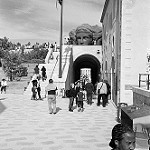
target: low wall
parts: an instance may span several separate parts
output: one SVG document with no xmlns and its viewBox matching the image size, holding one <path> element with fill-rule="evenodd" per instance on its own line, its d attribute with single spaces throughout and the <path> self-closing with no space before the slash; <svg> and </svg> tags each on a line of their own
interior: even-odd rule
<svg viewBox="0 0 150 150">
<path fill-rule="evenodd" d="M 149 139 L 148 135 L 148 131 L 150 131 L 150 110 L 146 111 L 146 109 L 144 109 L 143 112 L 144 113 L 146 114 L 142 116 L 144 117 L 140 117 L 133 119 L 133 125 L 136 132 L 136 136 L 138 139 L 142 139 L 143 141 L 143 139 L 147 140 Z M 145 90 L 147 89 L 137 87 L 133 87 L 132 92 L 133 90 L 133 105 L 137 106 L 141 106 L 141 108 L 145 106 L 147 106 L 147 110 L 148 109 L 150 108 L 150 90 Z M 148 144 L 146 144 L 146 145 L 148 149 Z M 142 115 L 142 112 L 141 113 Z"/>
<path fill-rule="evenodd" d="M 147 89 L 137 87 L 133 87 L 132 92 L 133 90 L 133 105 L 139 106 L 142 105 L 146 105 L 150 106 L 150 90 L 145 90 Z"/>
</svg>

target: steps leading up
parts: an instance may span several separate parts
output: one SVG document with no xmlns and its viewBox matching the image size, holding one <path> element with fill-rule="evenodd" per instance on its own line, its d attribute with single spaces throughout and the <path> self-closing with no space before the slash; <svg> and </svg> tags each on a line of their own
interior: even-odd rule
<svg viewBox="0 0 150 150">
<path fill-rule="evenodd" d="M 47 77 L 46 81 L 40 81 L 41 87 L 41 95 L 44 96 L 45 92 L 45 88 L 47 85 L 50 78 L 51 78 L 55 81 L 54 82 L 57 86 L 59 90 L 58 89 L 58 94 L 60 94 L 62 88 L 65 88 L 65 84 L 67 77 L 70 61 L 71 49 L 70 50 L 67 46 L 63 52 L 62 57 L 62 78 L 59 78 L 59 52 L 53 52 L 53 59 L 48 60 L 49 63 L 47 64 L 39 64 L 39 69 L 42 70 L 40 69 L 44 66 L 46 69 L 46 73 Z M 31 95 L 32 94 L 31 92 L 32 84 L 31 80 L 25 92 L 23 93 L 27 95 Z M 32 79 L 33 79 L 37 76 L 34 75 Z M 41 72 L 40 70 L 40 74 L 41 76 Z"/>
</svg>

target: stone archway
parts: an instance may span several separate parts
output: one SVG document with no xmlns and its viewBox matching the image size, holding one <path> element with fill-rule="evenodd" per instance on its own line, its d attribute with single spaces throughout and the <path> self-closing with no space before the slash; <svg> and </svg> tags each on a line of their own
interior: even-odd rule
<svg viewBox="0 0 150 150">
<path fill-rule="evenodd" d="M 82 55 L 77 58 L 76 59 L 73 64 L 73 76 L 74 82 L 80 79 L 80 69 L 83 68 L 91 68 L 91 75 L 92 83 L 94 84 L 98 81 L 100 72 L 100 63 L 98 59 L 94 56 L 89 54 L 86 54 Z"/>
</svg>

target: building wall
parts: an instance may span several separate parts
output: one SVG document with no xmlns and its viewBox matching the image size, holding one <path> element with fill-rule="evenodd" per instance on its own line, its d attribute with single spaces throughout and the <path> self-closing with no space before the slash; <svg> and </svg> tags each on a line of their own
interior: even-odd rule
<svg viewBox="0 0 150 150">
<path fill-rule="evenodd" d="M 106 0 L 105 4 L 108 4 L 104 8 L 101 21 L 103 25 L 103 45 L 102 49 L 103 53 L 103 72 L 105 75 L 107 67 L 107 71 L 111 71 L 111 77 L 112 93 L 115 95 L 112 97 L 116 104 L 119 102 L 125 102 L 129 104 L 133 104 L 133 99 L 132 86 L 138 86 L 138 77 L 139 73 L 146 73 L 147 58 L 147 50 L 150 49 L 150 41 L 149 43 L 150 35 L 150 22 L 148 19 L 150 15 L 150 1 L 148 0 L 142 1 L 140 0 Z M 114 74 L 113 71 L 112 60 L 112 56 L 114 56 Z M 112 13 L 112 23 L 110 17 Z M 118 2 L 114 7 L 115 1 Z M 114 12 L 117 12 L 114 17 Z M 112 43 L 114 38 L 114 44 Z M 112 28 L 110 28 L 111 26 L 112 24 Z"/>
<path fill-rule="evenodd" d="M 123 0 L 122 3 L 122 21 L 121 42 L 121 93 L 120 97 L 121 101 L 126 102 L 129 104 L 133 104 L 133 95 L 131 90 L 132 86 L 137 86 L 138 84 L 138 77 L 139 73 L 146 73 L 146 65 L 147 59 L 146 57 L 147 49 L 150 48 L 150 41 L 149 43 L 150 35 L 150 21 L 146 18 L 149 18 L 150 12 L 150 1 L 148 0 L 143 1 L 137 0 L 127 1 L 129 0 Z"/>
<path fill-rule="evenodd" d="M 84 46 L 83 45 L 81 46 L 76 46 L 78 45 L 72 47 L 73 49 L 73 61 L 75 61 L 79 56 L 87 54 L 90 54 L 94 56 L 101 62 L 102 60 L 102 47 L 99 45 Z"/>
<path fill-rule="evenodd" d="M 102 39 L 103 39 L 102 43 L 103 43 L 102 47 L 103 55 L 102 59 L 103 65 L 103 74 L 104 78 L 108 80 L 111 85 L 112 88 L 111 89 L 112 96 L 111 97 L 113 101 L 117 104 L 118 100 L 119 102 L 120 80 L 120 39 L 120 25 L 119 6 L 119 1 L 117 0 L 108 0 L 104 3 L 107 3 L 107 7 L 104 8 L 104 17 L 102 21 L 103 27 L 103 34 Z"/>
</svg>

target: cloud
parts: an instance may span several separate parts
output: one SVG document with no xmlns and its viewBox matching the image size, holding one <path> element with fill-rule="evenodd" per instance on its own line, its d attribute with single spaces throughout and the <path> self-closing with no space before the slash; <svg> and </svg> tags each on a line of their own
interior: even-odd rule
<svg viewBox="0 0 150 150">
<path fill-rule="evenodd" d="M 58 8 L 56 8 L 56 0 L 0 0 L 0 35 L 4 37 L 5 36 L 9 36 L 7 37 L 12 39 L 17 38 L 22 38 L 49 39 L 55 41 L 57 40 L 53 38 L 57 38 L 58 41 L 59 39 L 60 25 L 60 7 L 58 3 Z M 100 16 L 104 3 L 105 0 L 64 0 L 63 19 L 63 31 L 66 36 L 73 28 L 75 28 L 84 23 L 88 23 L 92 25 L 100 24 L 99 19 L 100 21 Z"/>
</svg>

